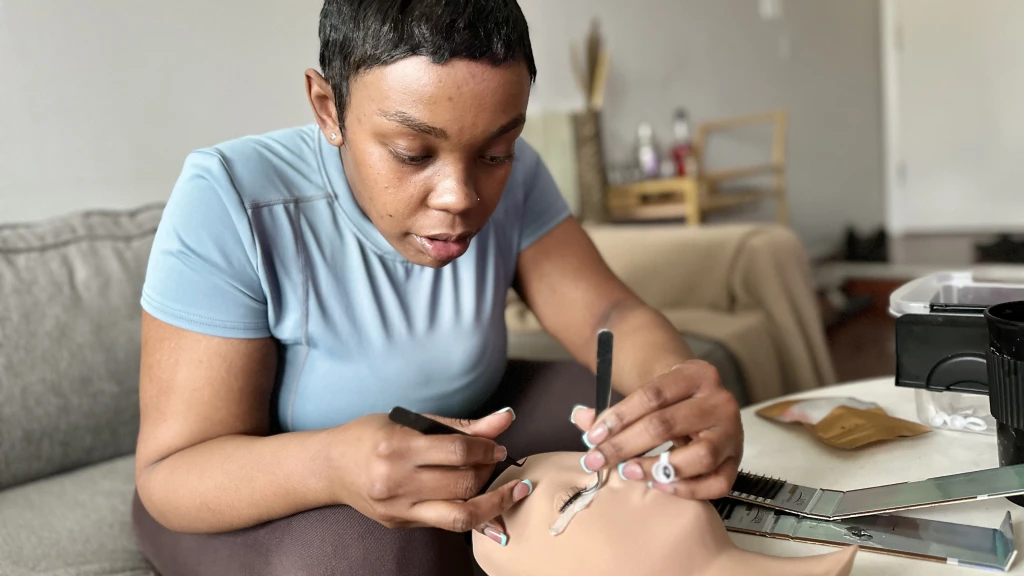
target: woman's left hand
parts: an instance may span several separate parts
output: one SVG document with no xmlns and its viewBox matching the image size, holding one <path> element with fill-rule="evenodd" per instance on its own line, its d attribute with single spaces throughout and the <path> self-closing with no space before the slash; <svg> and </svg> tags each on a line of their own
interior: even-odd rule
<svg viewBox="0 0 1024 576">
<path fill-rule="evenodd" d="M 584 442 L 592 447 L 580 462 L 587 471 L 610 469 L 627 480 L 649 482 L 656 489 L 690 499 L 709 500 L 726 496 L 736 478 L 743 447 L 743 434 L 737 400 L 722 386 L 717 370 L 702 360 L 689 360 L 660 375 L 605 411 L 595 423 L 593 408 L 576 407 L 571 419 L 584 433 Z M 668 457 L 676 478 L 668 484 L 656 481 L 651 469 L 659 462 L 657 457 L 639 457 L 670 440 L 674 445 Z"/>
</svg>

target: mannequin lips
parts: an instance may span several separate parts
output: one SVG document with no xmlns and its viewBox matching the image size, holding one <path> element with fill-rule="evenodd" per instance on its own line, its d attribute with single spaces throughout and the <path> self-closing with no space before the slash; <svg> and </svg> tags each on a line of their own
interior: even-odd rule
<svg viewBox="0 0 1024 576">
<path fill-rule="evenodd" d="M 469 247 L 473 235 L 466 233 L 454 235 L 450 234 L 443 234 L 428 236 L 413 235 L 417 241 L 424 253 L 436 261 L 449 262 L 465 254 Z"/>
</svg>

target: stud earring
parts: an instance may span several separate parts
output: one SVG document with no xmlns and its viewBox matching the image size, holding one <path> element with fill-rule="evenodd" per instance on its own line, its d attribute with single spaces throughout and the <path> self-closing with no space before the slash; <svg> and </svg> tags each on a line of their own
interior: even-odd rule
<svg viewBox="0 0 1024 576">
<path fill-rule="evenodd" d="M 337 137 L 338 136 L 334 133 L 332 133 L 331 132 L 330 137 L 331 140 L 335 140 Z"/>
</svg>

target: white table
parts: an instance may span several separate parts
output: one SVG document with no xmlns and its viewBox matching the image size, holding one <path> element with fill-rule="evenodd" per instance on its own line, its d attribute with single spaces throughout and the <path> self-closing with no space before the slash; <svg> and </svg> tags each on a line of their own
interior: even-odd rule
<svg viewBox="0 0 1024 576">
<path fill-rule="evenodd" d="M 818 441 L 800 425 L 772 422 L 754 414 L 761 407 L 784 399 L 776 400 L 745 408 L 741 412 L 745 435 L 744 455 L 741 469 L 760 474 L 771 475 L 804 485 L 843 490 L 910 481 L 998 466 L 995 436 L 937 429 L 914 438 L 903 438 L 850 451 L 833 449 Z M 906 511 L 901 515 L 997 528 L 1008 510 L 1012 513 L 1018 549 L 1024 548 L 1020 535 L 1024 509 L 1001 498 Z M 830 396 L 848 396 L 877 403 L 891 415 L 917 422 L 913 390 L 895 387 L 893 377 L 846 384 L 791 396 L 785 399 Z M 862 550 L 855 561 L 854 574 L 908 576 L 921 575 L 952 576 L 985 574 L 982 570 L 889 556 Z M 829 552 L 834 548 L 742 534 L 730 533 L 733 541 L 744 549 L 782 556 L 802 556 Z M 1009 573 L 1024 574 L 1024 552 L 1014 562 Z"/>
</svg>

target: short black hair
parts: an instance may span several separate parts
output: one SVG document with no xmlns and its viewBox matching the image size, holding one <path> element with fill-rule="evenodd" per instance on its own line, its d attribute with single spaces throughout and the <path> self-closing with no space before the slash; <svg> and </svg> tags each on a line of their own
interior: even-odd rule
<svg viewBox="0 0 1024 576">
<path fill-rule="evenodd" d="M 319 27 L 321 71 L 333 90 L 339 121 L 343 125 L 350 80 L 360 72 L 410 56 L 427 56 L 437 65 L 453 59 L 487 60 L 496 66 L 515 61 L 524 61 L 533 83 L 537 73 L 526 20 L 516 0 L 325 0 L 321 11 Z"/>
</svg>

